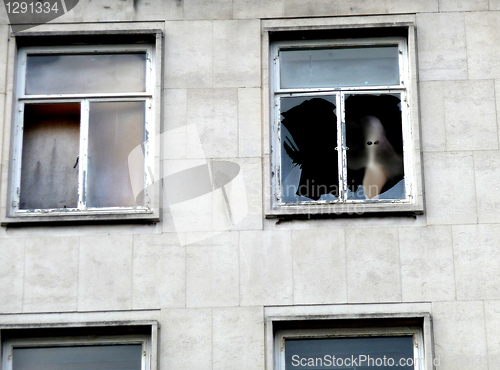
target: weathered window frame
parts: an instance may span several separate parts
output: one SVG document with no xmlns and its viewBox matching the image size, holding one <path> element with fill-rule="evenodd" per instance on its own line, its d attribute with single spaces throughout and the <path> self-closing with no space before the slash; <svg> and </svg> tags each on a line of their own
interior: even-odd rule
<svg viewBox="0 0 500 370">
<path fill-rule="evenodd" d="M 268 129 L 264 137 L 265 163 L 264 179 L 266 188 L 265 207 L 266 217 L 286 217 L 318 215 L 334 215 L 374 213 L 405 213 L 418 214 L 423 212 L 422 180 L 417 90 L 415 17 L 411 15 L 390 16 L 331 18 L 276 20 L 263 20 L 263 73 L 270 78 L 264 81 L 264 88 L 269 91 L 268 99 L 264 99 L 264 107 L 269 113 L 264 122 Z M 343 94 L 353 94 L 364 92 L 369 94 L 378 92 L 387 93 L 400 93 L 406 104 L 402 104 L 406 199 L 388 200 L 374 199 L 360 200 L 345 200 L 332 202 L 318 201 L 286 203 L 281 200 L 280 114 L 279 99 L 283 97 L 318 95 L 337 95 L 338 126 L 345 125 L 344 112 L 340 105 Z M 339 39 L 301 40 L 290 37 L 284 39 L 293 41 L 274 41 L 271 35 L 312 31 L 316 32 L 342 30 L 344 34 L 370 28 L 381 30 L 389 30 L 393 27 L 407 30 L 405 37 L 397 40 L 400 46 L 399 64 L 401 80 L 398 86 L 384 86 L 300 89 L 279 89 L 279 62 L 278 53 L 281 48 L 302 47 L 354 45 L 380 45 L 386 43 L 394 43 L 396 37 L 391 35 L 374 38 L 369 37 L 350 39 L 345 38 Z M 346 162 L 345 137 L 338 135 L 337 147 L 343 149 L 339 161 L 344 172 Z M 346 193 L 346 184 L 340 184 L 342 191 Z M 338 127 L 337 131 L 342 133 L 342 127 Z M 345 172 L 339 180 L 345 179 Z"/>
<path fill-rule="evenodd" d="M 8 61 L 16 75 L 11 72 L 9 84 L 13 87 L 7 94 L 7 103 L 12 105 L 12 110 L 8 109 L 5 121 L 8 128 L 6 138 L 10 137 L 7 143 L 9 157 L 2 169 L 2 177 L 10 179 L 2 188 L 2 206 L 1 225 L 26 224 L 45 222 L 115 222 L 119 221 L 148 222 L 157 222 L 160 218 L 160 193 L 158 183 L 153 182 L 160 177 L 160 152 L 159 137 L 161 113 L 162 49 L 163 34 L 156 23 L 148 25 L 135 24 L 126 30 L 121 30 L 118 24 L 114 24 L 107 30 L 99 30 L 101 25 L 82 27 L 82 30 L 65 30 L 71 25 L 58 25 L 62 30 L 55 31 L 25 32 L 10 37 Z M 35 103 L 66 103 L 77 102 L 81 103 L 81 128 L 80 143 L 86 139 L 84 132 L 88 127 L 88 104 L 93 101 L 145 101 L 145 135 L 147 139 L 144 144 L 144 205 L 139 207 L 106 207 L 87 209 L 82 202 L 83 171 L 79 170 L 79 203 L 77 209 L 55 209 L 19 210 L 20 162 L 22 151 L 22 107 L 26 102 Z M 27 52 L 44 54 L 57 53 L 125 53 L 139 52 L 146 52 L 146 91 L 141 93 L 121 94 L 67 94 L 35 95 L 25 96 L 24 91 L 24 74 L 26 66 L 23 62 Z M 85 167 L 84 146 L 80 145 L 80 153 L 78 166 Z M 40 44 L 47 42 L 47 46 L 35 46 L 37 37 L 42 40 Z M 121 38 L 130 36 L 130 43 L 122 43 Z M 72 43 L 73 37 L 79 41 Z M 61 38 L 61 45 L 56 44 Z M 115 39 L 120 41 L 114 44 Z"/>
</svg>

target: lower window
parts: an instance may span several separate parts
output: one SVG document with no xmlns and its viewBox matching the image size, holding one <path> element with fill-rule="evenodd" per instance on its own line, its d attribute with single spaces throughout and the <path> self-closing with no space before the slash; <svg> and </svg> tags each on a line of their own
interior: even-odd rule
<svg viewBox="0 0 500 370">
<path fill-rule="evenodd" d="M 8 370 L 88 370 L 92 369 L 109 370 L 151 370 L 151 341 L 149 335 L 125 335 L 104 337 L 92 335 L 93 336 L 63 337 L 41 337 L 9 339 L 4 341 L 3 350 L 3 369 Z"/>
<path fill-rule="evenodd" d="M 371 369 L 386 370 L 396 368 L 404 370 L 420 370 L 425 369 L 423 346 L 423 339 L 421 329 L 417 327 L 407 327 L 405 328 L 337 329 L 321 330 L 289 330 L 277 331 L 275 339 L 276 369 L 280 370 L 301 369 L 346 369 L 355 370 L 360 369 L 367 370 Z"/>
</svg>

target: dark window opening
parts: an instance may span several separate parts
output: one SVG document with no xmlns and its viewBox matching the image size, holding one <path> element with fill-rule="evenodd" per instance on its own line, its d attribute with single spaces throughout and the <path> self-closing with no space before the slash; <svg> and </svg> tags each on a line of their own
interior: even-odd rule
<svg viewBox="0 0 500 370">
<path fill-rule="evenodd" d="M 346 138 L 347 152 L 347 180 L 349 192 L 348 199 L 364 199 L 363 195 L 370 200 L 376 197 L 380 199 L 405 199 L 404 185 L 403 156 L 403 142 L 400 94 L 382 94 L 380 95 L 347 95 L 345 101 Z M 363 189 L 363 194 L 361 194 L 361 185 Z"/>
<path fill-rule="evenodd" d="M 26 104 L 24 111 L 24 123 L 20 199 L 20 209 L 76 208 L 78 201 L 78 166 L 75 167 L 79 154 L 80 122 L 80 103 L 66 103 L 64 104 Z"/>
<path fill-rule="evenodd" d="M 285 97 L 281 99 L 281 163 L 282 199 L 286 204 L 313 200 L 336 201 L 340 198 L 339 178 L 346 182 L 347 200 L 384 199 L 405 199 L 405 192 L 403 158 L 403 144 L 401 98 L 400 94 L 348 94 L 344 95 L 346 161 L 343 165 L 346 169 L 346 179 L 338 165 L 342 162 L 342 151 L 338 147 L 338 119 L 336 105 L 336 96 L 298 97 Z"/>
<path fill-rule="evenodd" d="M 338 158 L 336 149 L 337 143 L 337 137 L 335 96 L 315 98 L 293 97 L 281 99 L 282 117 L 282 171 L 283 201 L 288 202 L 302 201 L 311 199 L 317 200 L 324 194 L 331 194 L 335 197 L 339 197 L 338 180 Z"/>
</svg>

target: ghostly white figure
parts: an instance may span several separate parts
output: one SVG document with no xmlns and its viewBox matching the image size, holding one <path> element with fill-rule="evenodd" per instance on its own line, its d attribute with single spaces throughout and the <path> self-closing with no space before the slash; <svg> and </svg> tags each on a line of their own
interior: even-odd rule
<svg viewBox="0 0 500 370">
<path fill-rule="evenodd" d="M 379 119 L 373 116 L 364 116 L 357 121 L 358 133 L 362 134 L 363 140 L 362 145 L 355 150 L 348 152 L 348 168 L 354 170 L 365 169 L 362 185 L 366 196 L 369 199 L 379 195 L 388 180 L 403 174 L 403 165 L 402 156 L 396 152 L 394 148 L 387 139 L 385 131 Z"/>
</svg>

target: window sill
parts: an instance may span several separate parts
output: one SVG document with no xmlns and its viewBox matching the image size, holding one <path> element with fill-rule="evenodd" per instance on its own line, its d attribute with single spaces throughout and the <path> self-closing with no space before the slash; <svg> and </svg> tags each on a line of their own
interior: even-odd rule
<svg viewBox="0 0 500 370">
<path fill-rule="evenodd" d="M 330 204 L 288 205 L 279 206 L 267 209 L 265 216 L 267 218 L 285 218 L 289 219 L 312 218 L 328 218 L 359 217 L 396 216 L 414 216 L 424 213 L 423 205 L 414 203 L 404 203 L 395 201 L 388 203 L 366 203 L 362 204 L 358 203 Z"/>
<path fill-rule="evenodd" d="M 131 210 L 110 210 L 88 211 L 68 211 L 64 212 L 52 210 L 48 210 L 45 212 L 26 212 L 3 217 L 0 223 L 1 226 L 24 226 L 50 224 L 69 224 L 116 223 L 155 223 L 160 221 L 159 210 L 129 209 Z"/>
</svg>

